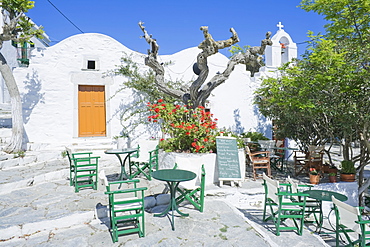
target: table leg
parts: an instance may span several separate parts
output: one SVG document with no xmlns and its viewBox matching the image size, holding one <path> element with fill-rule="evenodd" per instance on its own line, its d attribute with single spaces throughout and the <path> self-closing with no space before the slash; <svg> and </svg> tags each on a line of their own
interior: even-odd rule
<svg viewBox="0 0 370 247">
<path fill-rule="evenodd" d="M 320 234 L 323 224 L 323 214 L 322 205 L 322 201 L 318 200 L 319 208 L 319 220 L 317 220 L 316 212 L 314 212 L 315 222 L 316 220 L 317 226 L 315 232 L 319 233 Z"/>
<path fill-rule="evenodd" d="M 121 171 L 120 175 L 119 180 L 123 180 L 123 176 L 125 176 L 125 179 L 130 179 L 130 176 L 128 176 L 125 170 L 125 164 L 128 157 L 130 163 L 130 154 L 127 154 L 124 160 L 122 162 L 122 160 L 119 154 L 114 154 L 118 157 L 121 167 Z"/>
<path fill-rule="evenodd" d="M 172 230 L 175 230 L 174 217 L 175 210 L 176 212 L 182 216 L 189 216 L 189 214 L 184 213 L 180 212 L 176 203 L 176 191 L 179 184 L 179 182 L 167 182 L 168 185 L 170 189 L 170 202 L 168 206 L 164 212 L 158 214 L 154 214 L 154 217 L 162 217 L 168 214 L 171 209 L 172 213 L 172 221 L 170 218 L 171 227 L 172 225 Z"/>
</svg>

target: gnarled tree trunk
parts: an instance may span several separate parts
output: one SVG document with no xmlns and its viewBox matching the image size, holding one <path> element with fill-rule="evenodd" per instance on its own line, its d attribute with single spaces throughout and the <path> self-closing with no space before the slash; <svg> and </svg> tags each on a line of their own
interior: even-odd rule
<svg viewBox="0 0 370 247">
<path fill-rule="evenodd" d="M 256 71 L 257 73 L 261 65 L 261 58 L 258 54 L 263 55 L 266 45 L 272 45 L 272 41 L 270 40 L 271 32 L 266 32 L 266 39 L 262 40 L 261 47 L 251 47 L 244 53 L 235 54 L 228 63 L 224 72 L 216 75 L 207 83 L 204 85 L 208 75 L 209 71 L 207 63 L 207 58 L 212 55 L 217 53 L 219 49 L 229 47 L 239 41 L 238 35 L 232 27 L 230 30 L 232 37 L 226 40 L 220 41 L 215 41 L 209 32 L 207 26 L 203 26 L 199 29 L 203 31 L 205 39 L 197 47 L 203 50 L 197 55 L 197 67 L 199 68 L 200 72 L 197 79 L 191 84 L 189 88 L 184 91 L 172 89 L 167 87 L 164 81 L 164 68 L 162 64 L 158 62 L 157 58 L 159 47 L 156 40 L 151 37 L 153 36 L 148 34 L 142 22 L 139 22 L 139 25 L 144 34 L 144 37 L 149 44 L 151 49 L 148 51 L 148 55 L 145 59 L 145 64 L 154 70 L 156 74 L 156 83 L 159 89 L 165 93 L 175 98 L 182 100 L 185 104 L 189 104 L 194 108 L 198 106 L 205 106 L 206 99 L 210 96 L 211 92 L 218 86 L 226 81 L 238 63 L 246 65 L 246 70 L 251 72 L 252 77 Z"/>
</svg>

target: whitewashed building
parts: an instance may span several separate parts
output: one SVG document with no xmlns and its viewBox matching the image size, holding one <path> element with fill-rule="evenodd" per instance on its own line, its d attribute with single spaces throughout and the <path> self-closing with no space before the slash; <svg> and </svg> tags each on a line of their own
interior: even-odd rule
<svg viewBox="0 0 370 247">
<path fill-rule="evenodd" d="M 134 61 L 140 63 L 143 70 L 148 68 L 144 64 L 145 55 L 132 51 L 109 36 L 95 33 L 86 33 L 70 37 L 52 46 L 31 53 L 28 67 L 15 67 L 14 72 L 23 100 L 25 134 L 30 143 L 37 144 L 70 144 L 79 139 L 103 138 L 110 139 L 119 135 L 123 128 L 120 122 L 120 116 L 123 110 L 132 107 L 136 97 L 130 89 L 120 90 L 122 82 L 128 78 L 107 73 L 121 63 L 121 56 L 130 55 Z M 243 65 L 238 65 L 226 82 L 215 89 L 209 99 L 209 107 L 215 118 L 218 118 L 218 126 L 227 128 L 240 133 L 250 131 L 259 131 L 271 138 L 271 121 L 263 118 L 253 103 L 253 92 L 260 84 L 261 78 L 269 76 L 276 76 L 276 68 L 297 55 L 297 48 L 290 37 L 282 28 L 280 23 L 278 32 L 272 37 L 273 45 L 266 49 L 266 65 L 252 78 Z M 179 79 L 186 81 L 192 81 L 197 77 L 193 72 L 192 67 L 200 50 L 196 47 L 184 50 L 172 55 L 160 56 L 160 60 L 164 62 L 172 61 L 166 68 L 166 76 L 172 80 Z M 228 58 L 219 53 L 208 58 L 208 65 L 210 69 L 209 79 L 226 68 Z M 155 136 L 155 132 L 142 124 L 130 136 L 134 143 L 138 137 L 145 138 Z M 144 50 L 148 49 L 146 41 L 142 40 Z M 126 122 L 124 126 L 130 126 L 131 122 Z M 1 93 L 5 89 L 0 87 Z"/>
</svg>

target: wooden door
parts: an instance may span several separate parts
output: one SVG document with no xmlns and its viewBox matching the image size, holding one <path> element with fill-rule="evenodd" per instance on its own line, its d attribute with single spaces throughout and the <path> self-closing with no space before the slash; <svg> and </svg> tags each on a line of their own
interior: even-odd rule
<svg viewBox="0 0 370 247">
<path fill-rule="evenodd" d="M 78 100 L 79 129 L 79 137 L 100 136 L 106 136 L 106 124 L 105 101 L 105 87 L 103 86 L 79 85 Z"/>
</svg>

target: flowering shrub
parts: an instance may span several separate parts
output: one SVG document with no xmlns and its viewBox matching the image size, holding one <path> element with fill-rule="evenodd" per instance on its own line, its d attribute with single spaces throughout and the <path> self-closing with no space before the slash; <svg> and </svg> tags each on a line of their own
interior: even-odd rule
<svg viewBox="0 0 370 247">
<path fill-rule="evenodd" d="M 162 131 L 168 138 L 160 140 L 159 146 L 167 152 L 193 152 L 198 153 L 215 152 L 216 148 L 216 143 L 215 138 L 217 131 L 216 123 L 217 119 L 212 120 L 212 114 L 205 111 L 204 107 L 200 106 L 194 109 L 186 106 L 167 104 L 160 99 L 156 104 L 148 103 L 147 106 L 152 114 L 147 119 L 152 122 L 157 122 L 161 124 Z"/>
<path fill-rule="evenodd" d="M 315 168 L 310 168 L 310 174 L 313 175 L 318 175 L 318 173 Z"/>
</svg>

